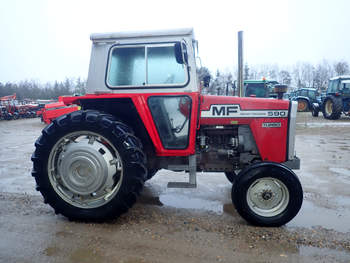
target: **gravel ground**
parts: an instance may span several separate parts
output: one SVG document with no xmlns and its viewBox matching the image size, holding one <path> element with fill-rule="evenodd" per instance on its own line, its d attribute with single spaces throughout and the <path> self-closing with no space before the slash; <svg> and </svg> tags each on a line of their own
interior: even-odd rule
<svg viewBox="0 0 350 263">
<path fill-rule="evenodd" d="M 185 179 L 185 174 L 161 170 L 153 179 L 146 183 L 143 193 L 138 202 L 128 213 L 113 221 L 101 224 L 89 224 L 69 221 L 64 217 L 55 215 L 52 209 L 43 203 L 41 196 L 34 190 L 34 182 L 30 175 L 31 166 L 30 155 L 34 149 L 33 143 L 44 126 L 38 119 L 32 119 L 0 122 L 0 234 L 0 262 L 194 262 L 350 262 L 350 173 L 348 160 L 350 156 L 350 119 L 346 118 L 336 121 L 323 120 L 323 117 L 312 118 L 310 113 L 300 113 L 297 119 L 296 151 L 302 162 L 301 169 L 297 172 L 305 191 L 303 207 L 297 216 L 285 226 L 278 228 L 265 228 L 250 226 L 236 213 L 230 199 L 231 188 L 224 175 L 219 173 L 206 173 L 198 175 L 198 189 L 166 189 L 166 182 Z"/>
</svg>

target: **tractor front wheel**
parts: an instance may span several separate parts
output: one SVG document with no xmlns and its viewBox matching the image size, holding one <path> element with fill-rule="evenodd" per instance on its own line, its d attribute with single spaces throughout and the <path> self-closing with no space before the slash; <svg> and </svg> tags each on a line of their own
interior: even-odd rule
<svg viewBox="0 0 350 263">
<path fill-rule="evenodd" d="M 45 128 L 35 144 L 36 149 L 32 156 L 33 166 L 32 174 L 36 180 L 37 188 L 43 196 L 45 201 L 54 208 L 55 212 L 74 220 L 99 221 L 114 218 L 127 211 L 135 202 L 143 186 L 146 175 L 146 159 L 140 141 L 133 135 L 133 131 L 126 125 L 116 120 L 113 116 L 95 111 L 77 111 L 58 118 Z"/>
<path fill-rule="evenodd" d="M 275 163 L 259 163 L 251 166 L 241 171 L 235 184 L 232 189 L 232 199 L 238 213 L 251 224 L 262 226 L 280 226 L 285 224 L 294 218 L 300 209 L 303 201 L 303 191 L 300 183 L 296 175 L 288 168 L 282 165 Z"/>
<path fill-rule="evenodd" d="M 315 105 L 314 103 L 312 106 L 312 111 L 311 109 L 312 113 L 313 118 L 314 117 L 318 117 L 320 109 L 319 110 L 319 105 L 317 104 Z"/>
<path fill-rule="evenodd" d="M 229 182 L 233 184 L 234 184 L 235 181 L 237 177 L 236 173 L 232 171 L 233 172 L 225 172 L 225 175 Z"/>
</svg>

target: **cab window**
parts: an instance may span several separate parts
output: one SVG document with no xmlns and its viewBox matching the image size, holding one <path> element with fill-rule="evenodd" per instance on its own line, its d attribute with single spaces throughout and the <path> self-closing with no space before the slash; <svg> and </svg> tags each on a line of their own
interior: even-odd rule
<svg viewBox="0 0 350 263">
<path fill-rule="evenodd" d="M 187 96 L 153 96 L 148 99 L 148 104 L 160 138 L 164 148 L 167 149 L 186 149 L 188 146 L 189 136 L 190 122 L 192 103 L 191 98 Z"/>
<path fill-rule="evenodd" d="M 109 65 L 107 73 L 107 83 L 110 88 L 116 88 L 158 86 L 182 86 L 187 82 L 188 76 L 186 64 L 179 64 L 176 59 L 175 52 L 175 43 L 170 43 L 168 44 L 125 46 L 116 46 L 111 49 L 109 59 Z"/>
</svg>

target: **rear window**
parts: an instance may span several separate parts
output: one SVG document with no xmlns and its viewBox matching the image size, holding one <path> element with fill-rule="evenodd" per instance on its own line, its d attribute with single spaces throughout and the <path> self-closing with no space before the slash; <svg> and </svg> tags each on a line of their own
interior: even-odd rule
<svg viewBox="0 0 350 263">
<path fill-rule="evenodd" d="M 175 43 L 168 43 L 170 44 L 165 44 L 134 46 L 116 46 L 111 49 L 109 60 L 109 65 L 107 75 L 107 85 L 112 88 L 158 86 L 182 86 L 187 82 L 188 78 L 187 68 L 185 64 L 181 64 L 177 63 L 175 55 Z"/>
</svg>

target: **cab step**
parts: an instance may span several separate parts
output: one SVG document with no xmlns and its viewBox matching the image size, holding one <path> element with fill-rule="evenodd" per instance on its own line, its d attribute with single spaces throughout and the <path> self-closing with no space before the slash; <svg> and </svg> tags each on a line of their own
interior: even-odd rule
<svg viewBox="0 0 350 263">
<path fill-rule="evenodd" d="M 192 155 L 190 156 L 189 157 L 189 165 L 185 165 L 173 166 L 171 170 L 177 170 L 181 171 L 184 170 L 188 171 L 189 175 L 189 182 L 169 182 L 167 186 L 169 188 L 195 188 L 197 187 L 196 180 L 196 155 Z M 170 165 L 168 168 L 170 169 Z"/>
</svg>

